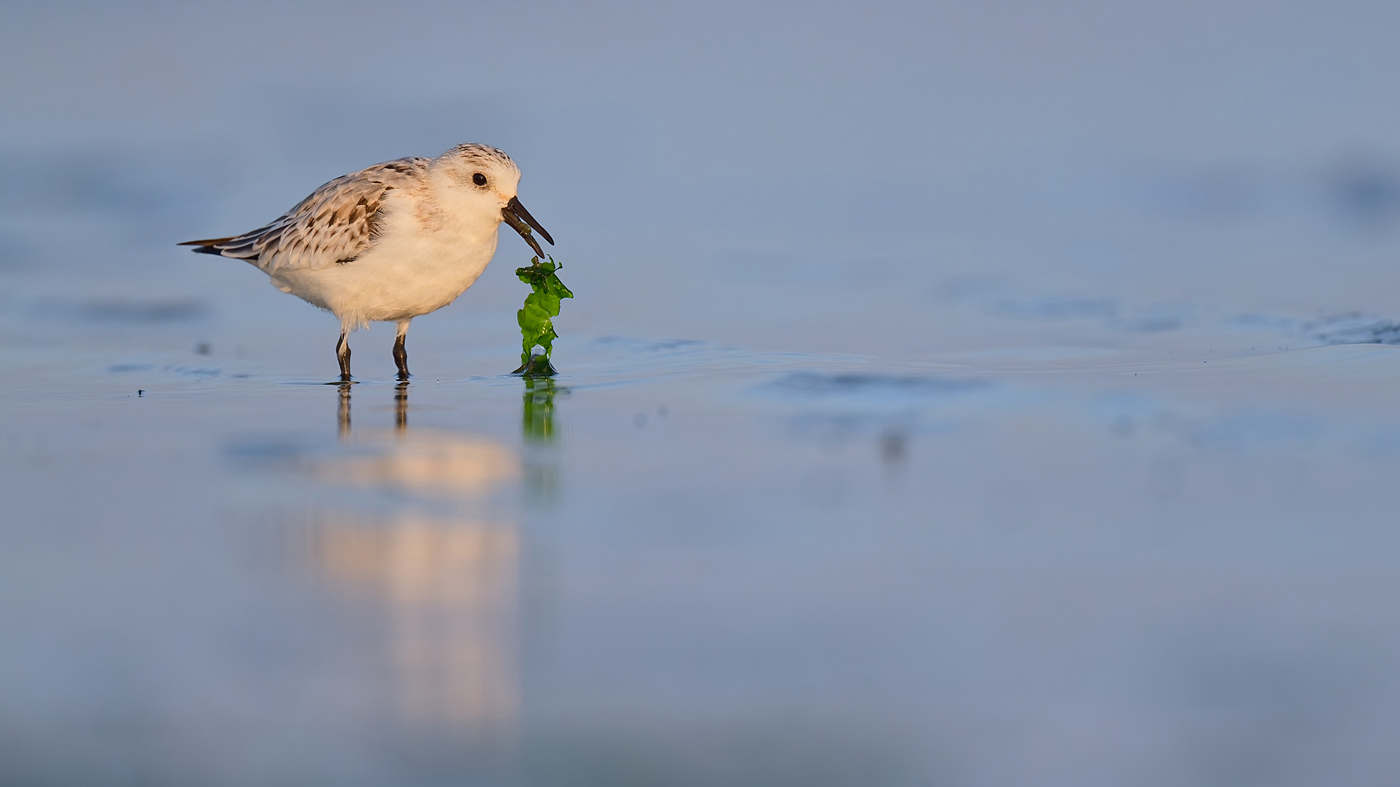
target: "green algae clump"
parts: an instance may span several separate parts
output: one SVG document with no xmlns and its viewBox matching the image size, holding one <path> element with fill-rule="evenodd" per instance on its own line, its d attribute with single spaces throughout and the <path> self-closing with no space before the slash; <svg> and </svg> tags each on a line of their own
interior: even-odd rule
<svg viewBox="0 0 1400 787">
<path fill-rule="evenodd" d="M 521 366 L 513 374 L 549 376 L 555 372 L 550 360 L 553 341 L 558 337 L 551 320 L 560 314 L 561 299 L 573 298 L 573 293 L 561 282 L 556 272 L 563 266 L 555 262 L 551 255 L 546 262 L 534 256 L 530 265 L 516 269 L 516 276 L 533 290 L 525 299 L 523 307 L 516 313 L 522 336 Z M 537 346 L 544 351 L 538 354 L 532 353 Z"/>
</svg>

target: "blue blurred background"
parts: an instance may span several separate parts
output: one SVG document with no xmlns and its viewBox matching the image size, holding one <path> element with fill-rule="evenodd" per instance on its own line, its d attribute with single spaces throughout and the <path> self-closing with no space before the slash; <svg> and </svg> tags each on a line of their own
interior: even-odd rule
<svg viewBox="0 0 1400 787">
<path fill-rule="evenodd" d="M 633 3 L 10 3 L 0 15 L 0 757 L 0 784 L 1385 784 L 1400 763 L 1396 502 L 1400 246 L 1400 5 L 1362 2 Z M 189 254 L 174 243 L 259 227 L 332 177 L 402 155 L 434 156 L 465 140 L 501 146 L 522 166 L 521 198 L 554 236 L 574 300 L 564 303 L 553 382 L 513 379 L 523 243 L 503 236 L 497 262 L 459 302 L 414 324 L 415 382 L 394 387 L 387 329 L 356 335 L 356 390 L 330 387 L 335 321 L 276 291 L 249 265 Z"/>
</svg>

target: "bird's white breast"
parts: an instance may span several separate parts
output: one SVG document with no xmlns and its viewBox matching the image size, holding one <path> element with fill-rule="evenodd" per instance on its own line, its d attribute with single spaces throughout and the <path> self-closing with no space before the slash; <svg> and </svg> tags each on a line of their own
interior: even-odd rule
<svg viewBox="0 0 1400 787">
<path fill-rule="evenodd" d="M 500 219 L 477 211 L 461 210 L 428 189 L 394 192 L 385 200 L 375 244 L 357 259 L 312 270 L 291 271 L 273 278 L 278 287 L 336 314 L 344 324 L 358 325 L 371 321 L 397 321 L 425 314 L 450 304 L 476 281 L 495 253 Z"/>
</svg>

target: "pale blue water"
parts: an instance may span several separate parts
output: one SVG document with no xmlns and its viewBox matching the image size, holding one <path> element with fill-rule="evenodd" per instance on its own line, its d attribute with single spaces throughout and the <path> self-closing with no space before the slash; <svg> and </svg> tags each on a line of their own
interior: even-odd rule
<svg viewBox="0 0 1400 787">
<path fill-rule="evenodd" d="M 1399 11 L 1385 4 L 1156 3 L 1123 8 L 1080 2 L 889 6 L 591 6 L 51 4 L 0 9 L 0 519 L 0 784 L 1386 785 L 1397 768 L 1400 685 L 1398 484 L 1400 108 L 1392 99 Z M 337 174 L 401 155 L 433 155 L 466 139 L 500 145 L 523 166 L 522 200 L 556 238 L 568 285 L 552 382 L 514 378 L 524 245 L 507 232 L 494 266 L 458 304 L 414 322 L 412 384 L 393 384 L 388 329 L 355 335 L 355 388 L 320 385 L 334 376 L 335 321 L 272 288 L 249 265 L 190 254 L 174 242 L 255 227 Z"/>
</svg>

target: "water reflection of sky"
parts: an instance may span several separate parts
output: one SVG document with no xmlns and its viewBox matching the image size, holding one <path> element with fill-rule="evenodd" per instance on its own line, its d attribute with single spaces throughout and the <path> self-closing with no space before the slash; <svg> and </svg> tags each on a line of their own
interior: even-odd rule
<svg viewBox="0 0 1400 787">
<path fill-rule="evenodd" d="M 1395 485 L 1400 163 L 1395 4 L 1008 3 L 647 7 L 641 5 L 7 4 L 0 15 L 0 523 L 0 782 L 23 784 L 1364 784 L 1394 770 L 1397 696 Z M 394 156 L 434 154 L 464 139 L 500 144 L 523 165 L 522 197 L 558 240 L 568 286 L 553 381 L 515 379 L 518 240 L 457 305 L 414 323 L 415 380 L 395 386 L 386 329 L 354 337 L 359 386 L 331 387 L 334 321 L 272 289 L 245 265 L 190 255 L 173 242 L 259 225 L 337 174 Z"/>
</svg>

